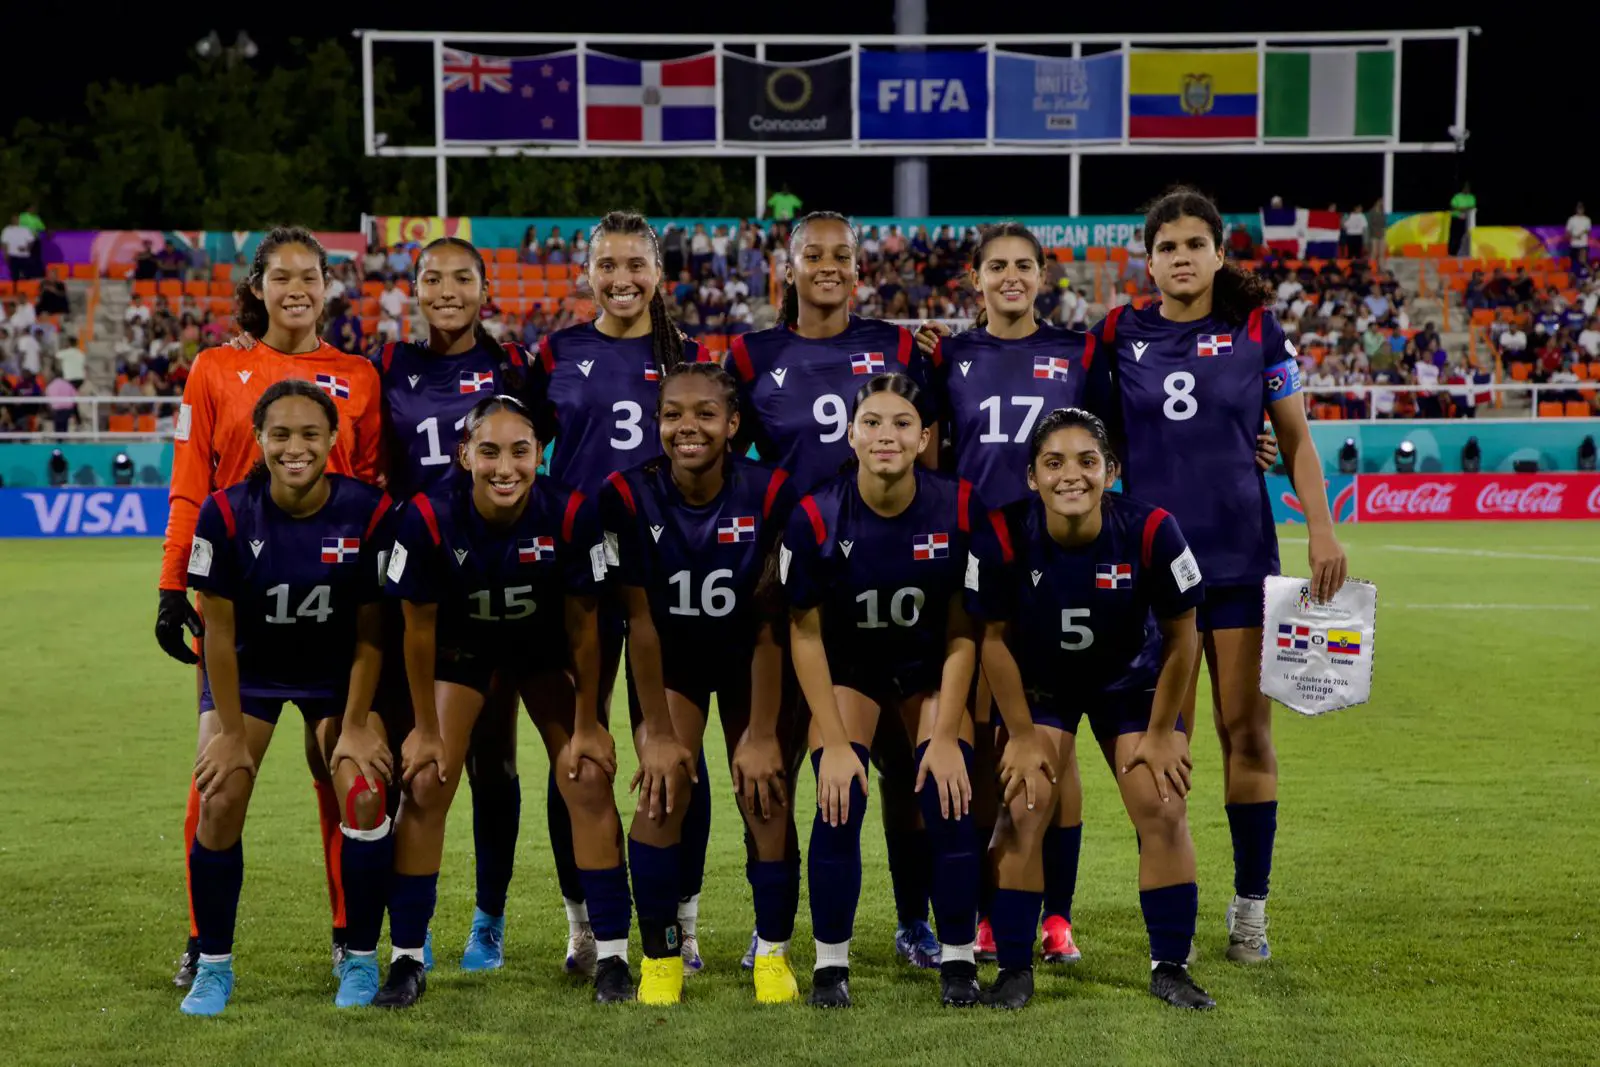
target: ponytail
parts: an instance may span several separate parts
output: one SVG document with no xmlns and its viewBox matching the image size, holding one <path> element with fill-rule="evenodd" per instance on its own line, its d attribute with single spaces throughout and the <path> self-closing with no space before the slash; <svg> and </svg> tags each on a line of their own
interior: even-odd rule
<svg viewBox="0 0 1600 1067">
<path fill-rule="evenodd" d="M 1212 316 L 1230 324 L 1243 324 L 1256 309 L 1274 304 L 1275 292 L 1271 284 L 1258 275 L 1245 270 L 1232 260 L 1225 260 L 1213 279 Z M 1224 227 L 1222 218 L 1214 202 L 1194 187 L 1179 185 L 1170 190 L 1147 206 L 1143 235 L 1147 255 L 1153 254 L 1155 237 L 1161 226 L 1186 216 L 1204 222 L 1211 232 L 1214 248 L 1220 251 L 1223 247 Z"/>
<path fill-rule="evenodd" d="M 986 306 L 980 307 L 974 319 L 973 329 L 981 329 L 986 326 L 988 319 Z"/>
<path fill-rule="evenodd" d="M 1276 295 L 1271 283 L 1256 273 L 1245 270 L 1232 260 L 1227 260 L 1216 274 L 1213 283 L 1213 316 L 1230 324 L 1243 324 L 1255 310 L 1274 305 Z"/>
<path fill-rule="evenodd" d="M 658 284 L 652 296 L 647 313 L 651 316 L 652 329 L 651 338 L 652 352 L 658 371 L 663 378 L 684 361 L 684 341 L 668 312 L 662 292 L 662 286 Z"/>
<path fill-rule="evenodd" d="M 793 329 L 798 323 L 798 296 L 796 284 L 790 280 L 786 285 L 781 307 L 779 320 L 780 324 Z"/>
</svg>

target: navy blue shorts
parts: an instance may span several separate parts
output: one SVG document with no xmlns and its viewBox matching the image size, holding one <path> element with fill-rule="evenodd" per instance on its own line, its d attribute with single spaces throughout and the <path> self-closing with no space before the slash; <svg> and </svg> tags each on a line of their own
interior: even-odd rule
<svg viewBox="0 0 1600 1067">
<path fill-rule="evenodd" d="M 875 703 L 883 711 L 897 710 L 906 699 L 919 694 L 939 691 L 942 679 L 943 662 L 892 665 L 881 668 L 863 664 L 839 665 L 837 656 L 829 656 L 833 684 L 856 690 Z"/>
<path fill-rule="evenodd" d="M 1258 628 L 1262 626 L 1264 611 L 1263 582 L 1249 585 L 1206 586 L 1204 600 L 1196 612 L 1197 629 L 1201 632 L 1231 629 Z"/>
<path fill-rule="evenodd" d="M 487 696 L 496 671 L 509 670 L 518 679 L 545 672 L 566 670 L 569 662 L 569 651 L 564 640 L 538 640 L 512 653 L 500 648 L 469 647 L 441 644 L 436 651 L 435 680 L 465 686 Z"/>
<path fill-rule="evenodd" d="M 276 726 L 286 703 L 293 702 L 299 709 L 305 722 L 312 723 L 342 715 L 345 709 L 345 696 L 341 694 L 332 696 L 277 696 L 271 697 L 240 695 L 241 713 Z M 201 673 L 201 690 L 198 709 L 201 714 L 214 710 L 215 704 L 207 673 L 202 666 Z"/>
<path fill-rule="evenodd" d="M 1097 694 L 1080 698 L 1068 698 L 1048 704 L 1030 706 L 1034 724 L 1062 730 L 1076 735 L 1081 721 L 1086 715 L 1096 740 L 1103 742 L 1113 740 L 1120 735 L 1148 730 L 1152 712 L 1155 689 L 1151 688 Z M 1186 726 L 1180 714 L 1176 729 L 1186 733 Z"/>
</svg>

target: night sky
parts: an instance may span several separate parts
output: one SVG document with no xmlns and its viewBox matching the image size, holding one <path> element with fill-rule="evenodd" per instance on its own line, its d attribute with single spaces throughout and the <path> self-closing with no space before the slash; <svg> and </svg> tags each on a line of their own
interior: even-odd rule
<svg viewBox="0 0 1600 1067">
<path fill-rule="evenodd" d="M 1468 147 L 1463 155 L 1400 155 L 1396 162 L 1396 210 L 1443 209 L 1461 176 L 1472 182 L 1482 224 L 1563 223 L 1578 198 L 1600 203 L 1579 126 L 1590 105 L 1580 53 L 1561 47 L 1547 19 L 1518 19 L 1504 6 L 1470 49 Z M 439 10 L 424 8 L 422 18 L 399 16 L 392 6 L 349 3 L 329 9 L 338 22 L 299 22 L 292 32 L 239 22 L 204 22 L 162 15 L 127 26 L 104 22 L 70 28 L 70 44 L 16 60 L 37 69 L 11 68 L 11 91 L 0 97 L 0 128 L 7 131 L 23 113 L 48 122 L 79 110 L 88 80 L 149 81 L 185 68 L 193 43 L 214 27 L 227 43 L 244 27 L 261 47 L 258 65 L 285 54 L 291 38 L 335 37 L 355 49 L 351 28 L 437 29 Z M 1252 211 L 1275 193 L 1302 207 L 1369 202 L 1382 189 L 1380 156 L 1155 156 L 1087 157 L 1083 163 L 1082 212 L 1127 213 L 1174 181 L 1191 181 L 1217 196 L 1226 211 Z M 1066 212 L 1066 157 L 988 157 L 976 155 L 930 161 L 931 208 L 934 214 L 1058 214 Z M 853 214 L 887 214 L 893 209 L 892 160 L 885 158 L 772 159 L 768 181 L 789 183 L 810 208 L 834 208 Z M 1454 43 L 1406 46 L 1402 64 L 1402 137 L 1441 142 L 1453 118 Z M 671 13 L 672 5 L 656 4 L 627 19 L 608 4 L 606 30 L 647 34 L 662 32 L 797 33 L 814 24 L 815 6 L 752 5 L 738 20 L 715 23 Z M 929 32 L 1128 32 L 1129 19 L 1078 4 L 1063 12 L 1025 4 L 1023 25 L 986 25 L 981 4 L 929 2 Z M 1145 29 L 1151 32 L 1266 30 L 1303 31 L 1368 28 L 1284 10 L 1270 24 L 1192 5 Z M 581 5 L 540 5 L 538 32 L 594 30 Z M 448 30 L 531 30 L 529 18 L 499 18 L 462 9 Z M 894 30 L 892 0 L 867 0 L 851 10 L 878 12 L 847 27 L 854 33 L 890 33 Z M 392 51 L 404 76 L 428 79 L 428 49 L 421 46 Z M 1446 18 L 1396 18 L 1380 28 L 1443 28 Z M 771 50 L 770 58 L 803 58 Z M 431 160 L 414 162 L 431 172 Z"/>
</svg>

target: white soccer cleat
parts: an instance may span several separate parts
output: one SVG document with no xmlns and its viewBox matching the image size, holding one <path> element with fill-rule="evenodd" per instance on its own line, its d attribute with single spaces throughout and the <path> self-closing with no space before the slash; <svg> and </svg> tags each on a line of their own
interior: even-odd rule
<svg viewBox="0 0 1600 1067">
<path fill-rule="evenodd" d="M 598 959 L 596 939 L 592 928 L 588 922 L 580 924 L 570 933 L 564 966 L 566 973 L 592 978 L 595 973 Z"/>
<path fill-rule="evenodd" d="M 1249 964 L 1259 964 L 1272 959 L 1267 937 L 1267 920 L 1265 912 L 1265 900 L 1235 896 L 1227 910 L 1225 918 L 1229 939 L 1229 945 L 1226 955 L 1229 960 Z"/>
</svg>

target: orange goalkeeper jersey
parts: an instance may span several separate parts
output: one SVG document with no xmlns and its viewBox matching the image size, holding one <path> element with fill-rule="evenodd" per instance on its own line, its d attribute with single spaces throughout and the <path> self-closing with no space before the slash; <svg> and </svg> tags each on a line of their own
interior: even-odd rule
<svg viewBox="0 0 1600 1067">
<path fill-rule="evenodd" d="M 198 355 L 187 381 L 176 426 L 169 515 L 163 550 L 160 588 L 185 590 L 187 566 L 200 505 L 210 493 L 242 480 L 260 455 L 252 427 L 253 407 L 269 385 L 286 378 L 299 378 L 315 382 L 333 398 L 341 419 L 327 470 L 371 483 L 377 482 L 381 454 L 381 384 L 373 363 L 362 357 L 344 353 L 324 342 L 313 352 L 295 355 L 282 353 L 260 342 L 243 351 L 225 345 L 208 349 Z"/>
</svg>

